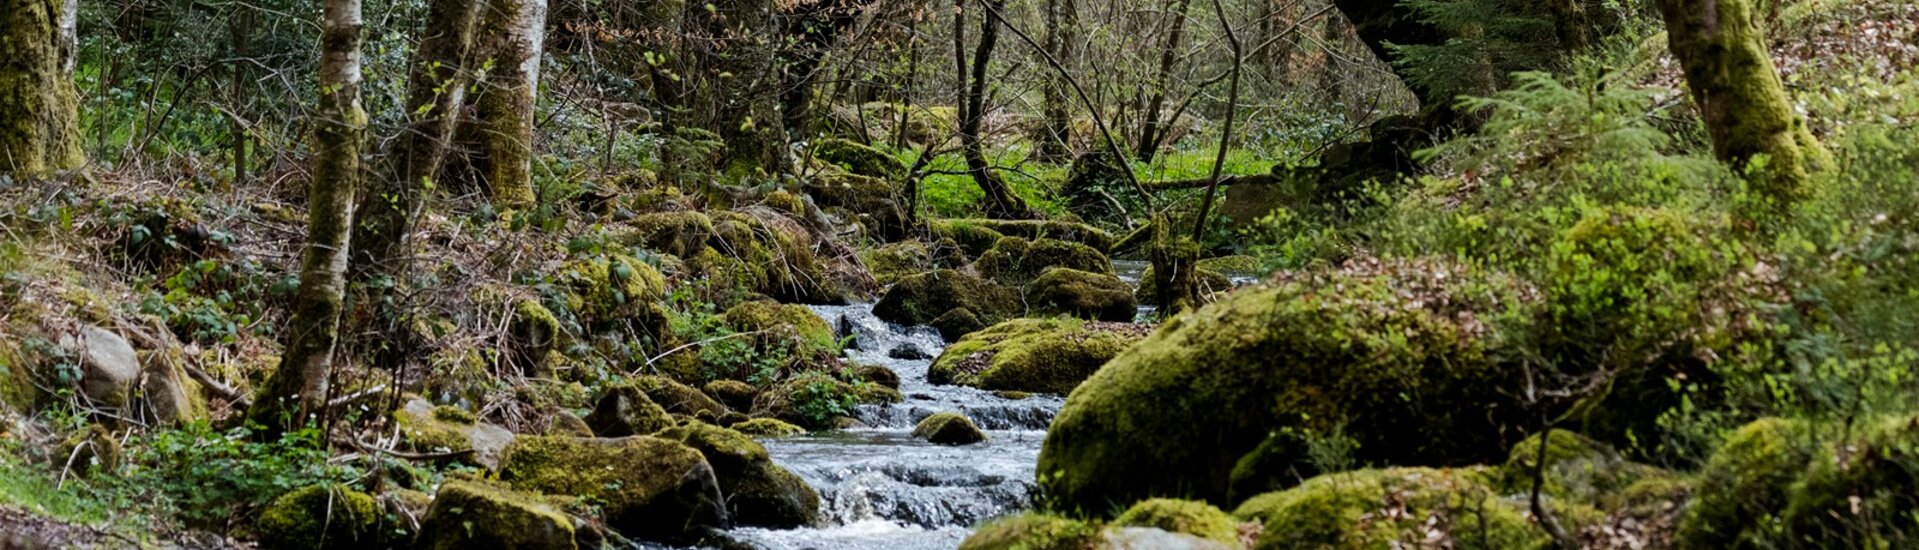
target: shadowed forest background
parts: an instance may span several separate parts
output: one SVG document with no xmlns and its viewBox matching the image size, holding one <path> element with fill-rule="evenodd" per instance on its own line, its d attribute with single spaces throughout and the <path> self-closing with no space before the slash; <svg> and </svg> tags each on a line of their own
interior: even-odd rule
<svg viewBox="0 0 1919 550">
<path fill-rule="evenodd" d="M 1919 537 L 1919 3 L 1897 0 L 0 0 L 0 548 L 1612 548 L 1906 548 Z"/>
</svg>

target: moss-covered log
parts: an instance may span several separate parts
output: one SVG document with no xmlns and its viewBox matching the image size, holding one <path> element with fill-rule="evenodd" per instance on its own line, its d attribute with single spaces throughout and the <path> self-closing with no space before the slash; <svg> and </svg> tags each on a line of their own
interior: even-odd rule
<svg viewBox="0 0 1919 550">
<path fill-rule="evenodd" d="M 50 171 L 72 169 L 84 163 L 77 113 L 78 99 L 72 76 L 74 52 L 72 43 L 77 0 L 0 0 L 0 52 L 6 52 L 0 58 L 0 174 L 40 175 Z"/>
<path fill-rule="evenodd" d="M 323 9 L 319 82 L 320 95 L 315 116 L 313 171 L 309 194 L 309 231 L 302 262 L 299 286 L 282 359 L 247 416 L 270 430 L 304 423 L 309 414 L 318 414 L 326 399 L 328 378 L 338 344 L 354 197 L 362 172 L 361 157 L 369 117 L 361 106 L 363 22 L 360 0 L 326 0 Z"/>
<path fill-rule="evenodd" d="M 1719 158 L 1742 170 L 1757 156 L 1766 156 L 1765 172 L 1756 183 L 1759 191 L 1779 209 L 1802 197 L 1808 172 L 1831 162 L 1826 153 L 1794 110 L 1765 46 L 1765 36 L 1757 22 L 1754 3 L 1749 0 L 1661 0 L 1657 3 L 1667 25 L 1669 46 L 1682 66 L 1690 92 Z"/>
</svg>

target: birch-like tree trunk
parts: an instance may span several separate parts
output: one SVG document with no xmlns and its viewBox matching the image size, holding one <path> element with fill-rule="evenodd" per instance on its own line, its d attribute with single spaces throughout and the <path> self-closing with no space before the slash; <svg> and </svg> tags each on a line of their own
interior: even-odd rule
<svg viewBox="0 0 1919 550">
<path fill-rule="evenodd" d="M 55 171 L 76 168 L 83 164 L 82 138 L 78 126 L 78 95 L 72 76 L 77 52 L 76 18 L 77 0 L 0 0 L 0 173 L 32 177 Z"/>
<path fill-rule="evenodd" d="M 362 175 L 362 152 L 368 120 L 361 104 L 361 56 L 363 19 L 360 0 L 324 0 L 320 40 L 319 97 L 315 115 L 313 171 L 309 194 L 309 232 L 302 259 L 300 284 L 295 297 L 282 359 L 247 413 L 250 420 L 267 428 L 269 434 L 308 423 L 324 412 L 329 379 L 339 345 L 339 326 L 342 310 L 355 192 Z"/>
<path fill-rule="evenodd" d="M 513 208 L 531 207 L 536 199 L 532 178 L 532 163 L 536 104 L 545 33 L 547 0 L 493 0 L 488 3 L 483 21 L 482 58 L 491 62 L 485 87 L 476 101 L 478 133 L 484 158 L 482 174 L 497 205 Z"/>
<path fill-rule="evenodd" d="M 1687 84 L 1719 159 L 1742 171 L 1757 157 L 1766 156 L 1765 170 L 1754 183 L 1774 209 L 1782 209 L 1803 197 L 1809 172 L 1830 164 L 1829 155 L 1811 134 L 1802 118 L 1797 114 L 1769 56 L 1763 32 L 1756 23 L 1757 14 L 1750 0 L 1661 0 L 1657 3 L 1666 23 L 1670 48 L 1683 68 Z"/>
</svg>

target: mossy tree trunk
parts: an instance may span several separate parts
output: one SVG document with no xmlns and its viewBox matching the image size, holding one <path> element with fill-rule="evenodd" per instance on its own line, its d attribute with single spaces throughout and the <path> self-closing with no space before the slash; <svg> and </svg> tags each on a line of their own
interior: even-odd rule
<svg viewBox="0 0 1919 550">
<path fill-rule="evenodd" d="M 784 14 L 784 40 L 792 41 L 792 45 L 781 50 L 779 72 L 783 76 L 779 91 L 786 134 L 798 140 L 811 135 L 816 89 L 822 65 L 840 35 L 855 22 L 871 0 L 817 0 L 800 3 Z"/>
<path fill-rule="evenodd" d="M 1199 306 L 1201 302 L 1198 292 L 1198 285 L 1195 271 L 1200 249 L 1196 241 L 1180 236 L 1179 232 L 1164 214 L 1154 215 L 1151 222 L 1152 240 L 1148 250 L 1149 260 L 1154 272 L 1153 284 L 1162 304 L 1163 314 L 1176 315 Z"/>
<path fill-rule="evenodd" d="M 77 45 L 75 31 L 77 0 L 0 0 L 0 173 L 32 177 L 55 171 L 77 168 L 85 161 L 78 121 L 78 95 L 72 77 Z"/>
<path fill-rule="evenodd" d="M 474 133 L 478 138 L 483 159 L 480 172 L 496 205 L 511 208 L 531 207 L 536 199 L 532 176 L 535 112 L 545 33 L 547 0 L 490 0 L 484 8 L 480 59 L 490 62 L 486 81 L 475 101 L 476 119 Z"/>
<path fill-rule="evenodd" d="M 403 134 L 395 138 L 358 210 L 360 221 L 355 227 L 352 269 L 356 279 L 379 275 L 396 276 L 405 272 L 406 238 L 423 207 L 426 193 L 444 165 L 472 76 L 469 66 L 479 14 L 484 4 L 484 0 L 430 0 L 427 21 L 420 30 L 421 39 L 410 65 L 406 108 L 410 119 Z"/>
<path fill-rule="evenodd" d="M 368 118 L 361 104 L 361 54 L 363 21 L 360 0 L 324 0 L 321 28 L 319 83 L 320 95 L 315 113 L 313 172 L 309 195 L 309 232 L 302 259 L 300 284 L 294 300 L 282 359 L 247 413 L 250 420 L 267 428 L 267 436 L 305 423 L 324 412 L 330 375 L 338 346 L 355 192 L 362 175 L 361 158 Z"/>
<path fill-rule="evenodd" d="M 1030 218 L 1033 214 L 1024 201 L 1014 194 L 985 158 L 982 127 L 986 106 L 988 72 L 998 37 L 998 18 L 990 15 L 1004 12 L 1004 0 L 982 0 L 990 13 L 981 17 L 981 35 L 969 69 L 965 49 L 966 6 L 970 0 L 955 0 L 955 58 L 958 77 L 959 135 L 962 151 L 971 177 L 985 194 L 983 213 L 989 218 Z"/>
<path fill-rule="evenodd" d="M 1751 0 L 1661 0 L 1657 3 L 1666 23 L 1670 48 L 1683 68 L 1687 84 L 1719 159 L 1742 171 L 1757 157 L 1766 156 L 1765 170 L 1754 183 L 1775 210 L 1785 208 L 1803 196 L 1808 172 L 1829 164 L 1829 157 L 1794 110 L 1766 49 L 1764 32 L 1758 26 Z"/>
<path fill-rule="evenodd" d="M 1042 91 L 1044 99 L 1042 121 L 1031 139 L 1037 144 L 1036 158 L 1049 161 L 1060 161 L 1070 158 L 1071 128 L 1069 98 L 1065 76 L 1056 71 L 1043 71 Z M 1077 14 L 1071 0 L 1046 0 L 1043 9 L 1047 29 L 1043 39 L 1046 51 L 1063 66 L 1072 67 L 1074 56 L 1070 55 L 1070 38 L 1077 35 Z"/>
</svg>

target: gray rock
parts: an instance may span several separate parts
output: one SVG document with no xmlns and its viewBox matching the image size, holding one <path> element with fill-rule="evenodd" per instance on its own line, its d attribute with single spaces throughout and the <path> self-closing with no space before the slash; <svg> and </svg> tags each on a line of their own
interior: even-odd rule
<svg viewBox="0 0 1919 550">
<path fill-rule="evenodd" d="M 141 370 L 137 353 L 127 340 L 115 333 L 99 327 L 86 326 L 77 334 L 63 338 L 62 347 L 78 352 L 81 372 L 78 392 L 91 406 L 116 411 L 125 407 L 131 389 Z"/>
</svg>

